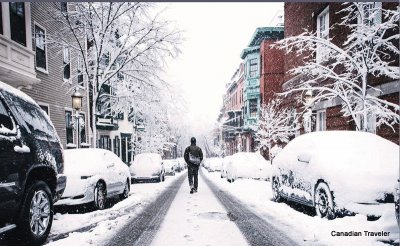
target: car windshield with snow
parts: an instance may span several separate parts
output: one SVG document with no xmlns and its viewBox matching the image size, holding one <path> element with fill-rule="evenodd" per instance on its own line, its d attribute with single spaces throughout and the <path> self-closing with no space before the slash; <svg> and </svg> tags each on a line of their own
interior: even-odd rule
<svg viewBox="0 0 400 246">
<path fill-rule="evenodd" d="M 379 203 L 393 202 L 393 196 L 394 186 L 398 177 L 399 153 L 399 146 L 374 134 L 363 132 L 335 131 L 327 131 L 323 132 L 315 132 L 299 136 L 293 140 L 277 155 L 273 161 L 272 185 L 274 201 L 279 201 L 284 198 L 316 208 L 316 213 L 322 217 L 333 218 L 340 215 L 357 212 L 380 216 Z"/>
<path fill-rule="evenodd" d="M 155 180 L 160 182 L 165 180 L 165 170 L 162 161 L 161 155 L 154 153 L 143 153 L 135 156 L 134 161 L 130 167 L 130 171 L 132 178 L 132 182 L 142 181 Z"/>
<path fill-rule="evenodd" d="M 65 174 L 68 179 L 67 185 L 64 193 L 62 197 L 55 205 L 75 205 L 79 204 L 92 203 L 96 209 L 104 209 L 105 207 L 107 198 L 114 196 L 119 195 L 121 200 L 128 197 L 130 188 L 130 174 L 128 166 L 122 162 L 120 158 L 110 151 L 102 149 L 90 148 L 86 149 L 70 149 L 64 151 L 65 159 Z"/>
</svg>

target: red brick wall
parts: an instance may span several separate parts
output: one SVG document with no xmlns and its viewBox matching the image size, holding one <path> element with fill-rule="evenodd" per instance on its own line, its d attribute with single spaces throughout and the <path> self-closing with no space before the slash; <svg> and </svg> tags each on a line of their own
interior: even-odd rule
<svg viewBox="0 0 400 246">
<path fill-rule="evenodd" d="M 261 68 L 260 85 L 261 99 L 261 103 L 266 103 L 272 99 L 275 95 L 275 93 L 281 92 L 282 86 L 284 79 L 284 51 L 270 46 L 275 42 L 272 40 L 264 40 L 260 46 L 260 55 L 262 67 Z"/>
</svg>

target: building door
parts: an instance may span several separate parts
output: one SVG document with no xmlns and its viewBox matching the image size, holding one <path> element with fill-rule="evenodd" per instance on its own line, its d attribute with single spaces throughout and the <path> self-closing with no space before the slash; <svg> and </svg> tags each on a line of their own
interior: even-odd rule
<svg viewBox="0 0 400 246">
<path fill-rule="evenodd" d="M 132 159 L 132 148 L 131 144 L 132 134 L 129 134 L 121 133 L 121 158 L 124 163 L 130 163 Z"/>
</svg>

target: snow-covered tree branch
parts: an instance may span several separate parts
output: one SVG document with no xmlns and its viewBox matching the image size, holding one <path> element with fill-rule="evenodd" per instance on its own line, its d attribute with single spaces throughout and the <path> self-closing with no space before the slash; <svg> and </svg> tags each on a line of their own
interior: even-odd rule
<svg viewBox="0 0 400 246">
<path fill-rule="evenodd" d="M 83 61 L 83 73 L 87 79 L 92 95 L 92 113 L 93 120 L 98 110 L 98 104 L 102 104 L 101 110 L 112 114 L 122 111 L 132 113 L 147 111 L 146 106 L 139 108 L 133 108 L 138 105 L 132 102 L 141 101 L 150 94 L 151 99 L 160 90 L 169 85 L 159 77 L 167 57 L 175 57 L 179 52 L 179 45 L 181 41 L 181 34 L 179 30 L 171 27 L 168 21 L 163 20 L 160 13 L 152 14 L 155 4 L 142 2 L 100 2 L 96 3 L 90 2 L 78 2 L 73 4 L 74 9 L 70 8 L 66 11 L 56 7 L 54 11 L 48 13 L 52 20 L 61 23 L 64 27 L 54 36 L 48 38 L 50 44 L 68 47 L 79 53 Z M 93 132 L 96 139 L 96 127 L 92 127 Z"/>
<path fill-rule="evenodd" d="M 259 147 L 260 148 L 266 147 L 270 154 L 269 159 L 271 159 L 271 148 L 276 144 L 289 142 L 290 137 L 294 136 L 297 130 L 297 115 L 290 115 L 290 110 L 286 109 L 281 106 L 281 100 L 277 99 L 273 99 L 267 104 L 262 105 L 260 112 L 260 118 L 257 124 L 256 140 L 260 142 Z"/>
<path fill-rule="evenodd" d="M 300 35 L 286 38 L 278 43 L 281 49 L 285 49 L 287 53 L 293 52 L 296 54 L 305 56 L 305 64 L 294 68 L 290 72 L 301 77 L 301 81 L 282 95 L 312 90 L 314 97 L 314 102 L 318 102 L 337 98 L 341 99 L 344 116 L 349 116 L 355 123 L 358 130 L 367 131 L 367 120 L 370 115 L 375 114 L 377 121 L 377 126 L 386 125 L 393 129 L 393 125 L 400 122 L 399 105 L 379 98 L 379 89 L 373 87 L 371 80 L 375 78 L 382 78 L 386 80 L 400 80 L 400 71 L 398 61 L 400 53 L 398 46 L 399 40 L 399 10 L 388 10 L 372 3 L 354 2 L 343 4 L 343 10 L 339 13 L 344 14 L 341 22 L 331 28 L 342 28 L 350 31 L 346 41 L 340 44 L 333 43 L 331 38 L 306 31 Z"/>
</svg>

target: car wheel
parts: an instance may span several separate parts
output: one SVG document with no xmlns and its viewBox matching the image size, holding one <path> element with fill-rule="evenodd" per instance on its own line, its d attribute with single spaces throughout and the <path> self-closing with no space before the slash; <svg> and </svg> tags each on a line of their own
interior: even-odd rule
<svg viewBox="0 0 400 246">
<path fill-rule="evenodd" d="M 96 185 L 94 193 L 94 205 L 95 209 L 101 210 L 105 208 L 106 202 L 106 196 L 107 194 L 105 184 L 102 182 L 98 182 Z"/>
<path fill-rule="evenodd" d="M 53 219 L 53 199 L 52 194 L 48 186 L 45 182 L 41 181 L 36 181 L 32 184 L 31 184 L 27 190 L 21 210 L 20 217 L 17 223 L 18 229 L 17 233 L 17 237 L 25 242 L 28 242 L 32 245 L 42 245 L 47 238 L 51 228 Z"/>
<path fill-rule="evenodd" d="M 282 198 L 280 194 L 279 195 L 279 190 L 280 186 L 279 181 L 277 178 L 273 178 L 272 187 L 272 195 L 273 201 L 277 202 L 281 202 L 282 200 Z"/>
<path fill-rule="evenodd" d="M 130 189 L 129 188 L 129 181 L 126 181 L 123 193 L 119 195 L 120 199 L 120 200 L 124 200 L 124 199 L 128 198 Z"/>
<path fill-rule="evenodd" d="M 334 208 L 333 197 L 331 192 L 327 184 L 322 182 L 317 185 L 317 186 L 315 190 L 314 197 L 314 202 L 317 215 L 321 217 L 322 218 L 334 219 L 336 215 L 335 214 Z"/>
</svg>

